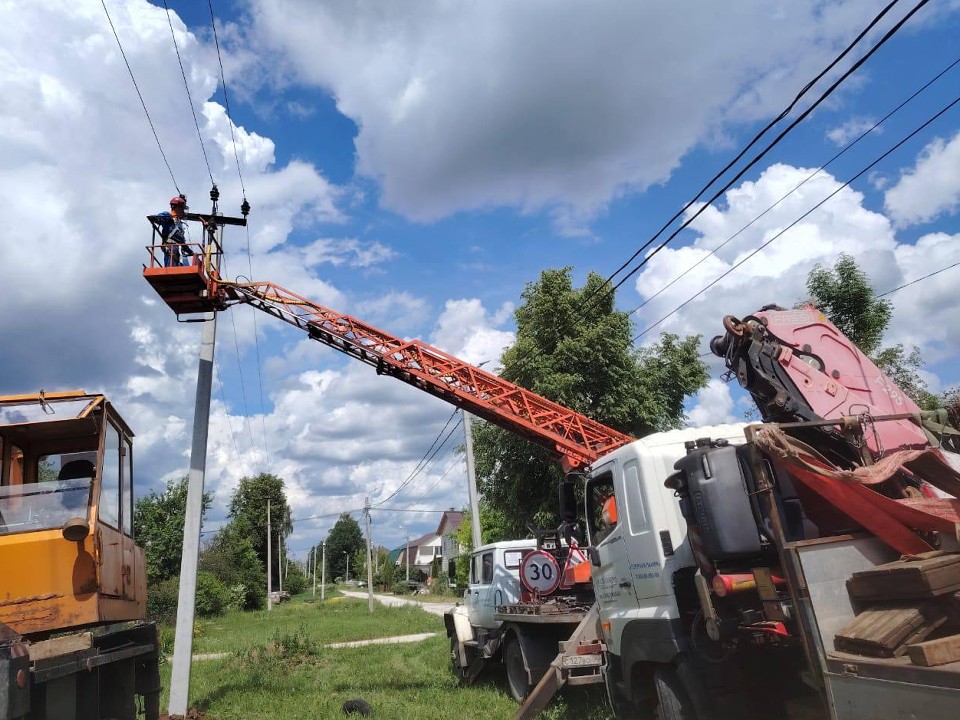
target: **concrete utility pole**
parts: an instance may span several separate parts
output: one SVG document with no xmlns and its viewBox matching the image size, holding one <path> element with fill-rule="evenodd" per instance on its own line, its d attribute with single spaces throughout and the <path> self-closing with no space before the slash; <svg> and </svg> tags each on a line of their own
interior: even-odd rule
<svg viewBox="0 0 960 720">
<path fill-rule="evenodd" d="M 405 550 L 406 562 L 406 580 L 408 584 L 410 580 L 410 573 L 409 542 L 409 532 L 407 529 L 406 538 Z"/>
<path fill-rule="evenodd" d="M 282 592 L 283 588 L 283 551 L 282 534 L 278 531 L 278 571 L 279 591 Z"/>
<path fill-rule="evenodd" d="M 203 324 L 198 373 L 186 512 L 184 525 L 174 653 L 170 690 L 169 714 L 186 716 L 187 711 L 191 666 L 197 571 L 201 526 L 208 430 L 216 331 L 216 313 L 211 313 Z"/>
<path fill-rule="evenodd" d="M 346 563 L 345 582 L 349 580 L 349 553 L 345 550 L 343 554 L 346 556 Z"/>
<path fill-rule="evenodd" d="M 313 559 L 313 597 L 316 598 L 316 554 L 317 556 L 315 545 L 312 549 L 313 556 L 312 561 Z"/>
<path fill-rule="evenodd" d="M 325 549 L 326 542 L 323 540 L 322 547 L 321 577 L 321 600 L 324 601 L 325 599 L 325 572 L 326 568 Z"/>
<path fill-rule="evenodd" d="M 373 577 L 372 560 L 372 554 L 370 506 L 369 497 L 365 497 L 365 513 L 367 542 L 366 553 L 367 574 L 368 596 L 368 604 L 369 612 L 372 614 L 374 610 L 374 604 L 372 582 Z"/>
<path fill-rule="evenodd" d="M 267 503 L 267 607 L 268 611 L 272 609 L 272 536 L 271 522 L 270 501 L 268 498 Z"/>
<path fill-rule="evenodd" d="M 465 451 L 468 485 L 468 491 L 471 514 L 471 523 L 473 548 L 481 547 L 482 541 L 479 504 L 475 472 L 471 425 L 471 415 L 463 410 L 463 423 L 465 435 Z"/>
</svg>

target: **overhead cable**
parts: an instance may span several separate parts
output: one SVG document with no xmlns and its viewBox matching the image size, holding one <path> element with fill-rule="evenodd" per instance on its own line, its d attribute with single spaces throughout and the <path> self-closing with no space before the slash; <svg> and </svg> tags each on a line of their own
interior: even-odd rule
<svg viewBox="0 0 960 720">
<path fill-rule="evenodd" d="M 181 57 L 172 22 L 170 11 L 167 0 L 163 0 L 166 12 L 171 35 L 182 77 L 192 115 L 197 132 L 203 156 L 211 183 L 211 186 L 215 184 L 205 146 L 196 113 L 185 71 Z"/>
<path fill-rule="evenodd" d="M 227 88 L 216 26 L 214 11 L 212 4 L 212 0 L 208 0 L 211 22 L 220 71 L 222 85 L 224 98 L 224 105 L 227 116 L 233 147 L 242 193 L 246 197 L 245 187 L 244 185 L 235 136 L 232 116 L 229 105 Z"/>
<path fill-rule="evenodd" d="M 879 298 L 885 297 L 905 288 L 932 277 L 952 268 L 960 266 L 960 261 L 959 261 L 952 264 L 932 272 L 896 287 L 877 296 Z"/>
<path fill-rule="evenodd" d="M 779 205 L 787 198 L 824 170 L 856 144 L 917 97 L 934 83 L 960 63 L 960 56 L 956 59 L 879 120 L 844 147 L 761 213 L 752 219 L 733 234 L 694 263 L 668 283 L 627 313 L 633 315 L 640 310 L 708 259 Z"/>
<path fill-rule="evenodd" d="M 446 437 L 436 445 L 440 438 L 440 434 L 432 447 L 436 446 L 432 453 L 429 451 L 414 470 L 410 474 L 392 493 L 382 500 L 375 504 L 378 508 L 396 496 L 406 488 L 426 467 L 446 444 L 462 423 L 462 417 L 447 433 Z M 444 429 L 449 425 L 449 419 Z M 440 431 L 442 436 L 443 430 Z"/>
<path fill-rule="evenodd" d="M 631 341 L 635 342 L 662 323 L 705 292 L 798 224 L 833 197 L 867 172 L 911 139 L 960 102 L 960 95 L 935 114 L 858 172 L 784 228 L 778 232 L 692 296 L 654 323 L 635 336 Z"/>
<path fill-rule="evenodd" d="M 177 193 L 181 193 L 168 160 L 162 146 L 155 127 L 146 106 L 135 77 L 111 17 L 106 5 L 105 0 L 101 0 L 103 8 L 118 46 L 139 99 L 147 120 L 157 144 L 159 150 Z"/>
<path fill-rule="evenodd" d="M 603 297 L 613 293 L 643 267 L 681 232 L 697 219 L 701 214 L 738 181 L 789 133 L 824 101 L 852 74 L 857 70 L 878 50 L 901 29 L 904 24 L 930 0 L 920 0 L 911 10 L 883 35 L 879 41 L 873 46 L 822 93 L 818 99 L 807 108 L 764 148 L 704 203 L 650 253 L 627 273 L 624 277 L 611 287 Z M 631 261 L 658 237 L 654 236 L 632 256 Z"/>
</svg>

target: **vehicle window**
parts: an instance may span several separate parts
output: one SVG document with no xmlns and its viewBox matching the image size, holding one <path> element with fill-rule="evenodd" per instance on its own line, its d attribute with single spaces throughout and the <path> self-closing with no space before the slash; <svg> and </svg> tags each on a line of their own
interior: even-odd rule
<svg viewBox="0 0 960 720">
<path fill-rule="evenodd" d="M 486 584 L 492 582 L 493 578 L 493 552 L 487 552 L 482 555 L 482 582 Z"/>
<path fill-rule="evenodd" d="M 133 537 L 132 523 L 133 511 L 132 476 L 132 451 L 129 439 L 124 437 L 122 447 L 123 453 L 120 459 L 122 469 L 121 500 L 122 532 L 129 537 Z"/>
<path fill-rule="evenodd" d="M 480 555 L 475 555 L 471 558 L 470 581 L 473 585 L 479 583 L 480 573 Z"/>
<path fill-rule="evenodd" d="M 589 480 L 586 489 L 586 514 L 591 544 L 596 545 L 606 538 L 619 521 L 619 517 L 613 518 L 612 515 L 617 515 L 613 486 L 613 473 L 607 472 Z"/>
<path fill-rule="evenodd" d="M 523 550 L 508 550 L 504 552 L 504 564 L 507 569 L 515 569 L 519 568 L 525 551 Z"/>
<path fill-rule="evenodd" d="M 86 518 L 94 472 L 96 453 L 72 453 L 59 455 L 46 455 L 38 459 L 37 482 L 21 483 L 0 487 L 0 534 L 60 528 L 69 519 L 76 517 Z"/>
<path fill-rule="evenodd" d="M 113 425 L 108 423 L 105 432 L 104 452 L 99 505 L 99 520 L 111 526 L 120 529 L 120 483 L 121 477 L 120 436 L 118 431 Z"/>
<path fill-rule="evenodd" d="M 632 461 L 625 466 L 624 473 L 627 513 L 631 535 L 650 530 L 645 507 L 645 496 L 640 477 L 638 464 L 636 461 Z"/>
</svg>

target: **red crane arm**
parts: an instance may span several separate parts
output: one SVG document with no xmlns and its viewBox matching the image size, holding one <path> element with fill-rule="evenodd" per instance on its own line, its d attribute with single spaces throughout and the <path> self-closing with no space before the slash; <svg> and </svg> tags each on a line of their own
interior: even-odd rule
<svg viewBox="0 0 960 720">
<path fill-rule="evenodd" d="M 590 463 L 605 454 L 634 440 L 630 437 L 461 360 L 418 340 L 403 340 L 350 316 L 333 311 L 270 282 L 225 283 L 220 286 L 229 302 L 248 304 L 306 331 L 311 338 L 376 367 L 378 373 L 390 375 L 528 439 L 557 455 L 566 471 Z"/>
</svg>

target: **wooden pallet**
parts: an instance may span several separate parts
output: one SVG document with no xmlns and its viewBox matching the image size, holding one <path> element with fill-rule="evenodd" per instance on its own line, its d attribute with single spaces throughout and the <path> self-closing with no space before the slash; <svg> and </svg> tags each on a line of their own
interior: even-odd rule
<svg viewBox="0 0 960 720">
<path fill-rule="evenodd" d="M 840 651 L 871 657 L 896 657 L 907 653 L 907 645 L 923 641 L 947 622 L 948 616 L 947 610 L 934 603 L 923 606 L 905 606 L 901 604 L 874 607 L 862 612 L 835 636 L 835 648 Z"/>
<path fill-rule="evenodd" d="M 854 600 L 888 602 L 902 600 L 921 600 L 939 597 L 960 591 L 960 554 L 936 551 L 878 566 L 872 569 L 855 573 L 846 583 L 850 597 Z"/>
</svg>

